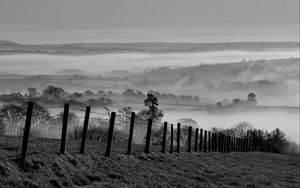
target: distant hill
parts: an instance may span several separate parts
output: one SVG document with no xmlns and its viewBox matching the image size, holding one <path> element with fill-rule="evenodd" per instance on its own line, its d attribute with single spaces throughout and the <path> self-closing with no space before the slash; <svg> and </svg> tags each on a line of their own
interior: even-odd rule
<svg viewBox="0 0 300 188">
<path fill-rule="evenodd" d="M 86 75 L 88 74 L 84 71 L 77 69 L 68 69 L 60 71 L 56 74 L 61 75 Z"/>
<path fill-rule="evenodd" d="M 91 54 L 114 53 L 132 52 L 155 53 L 166 53 L 189 52 L 196 52 L 215 51 L 230 50 L 253 51 L 274 50 L 295 49 L 299 49 L 299 42 L 237 42 L 233 43 L 229 42 L 221 43 L 164 43 L 160 42 L 140 43 L 80 43 L 58 44 L 19 44 L 14 42 L 8 41 L 0 41 L 0 54 L 32 53 L 47 54 L 69 54 L 80 55 Z"/>
<path fill-rule="evenodd" d="M 20 45 L 18 43 L 10 41 L 2 40 L 0 40 L 0 45 Z"/>
<path fill-rule="evenodd" d="M 267 101 L 268 105 L 274 105 L 299 104 L 299 58 L 291 58 L 287 59 L 267 60 L 262 60 L 223 64 L 203 64 L 198 66 L 194 66 L 177 68 L 162 67 L 154 69 L 148 72 L 132 76 L 130 78 L 131 83 L 137 88 L 147 90 L 151 89 L 166 93 L 171 92 L 179 94 L 183 94 L 188 93 L 197 95 L 202 97 L 204 96 L 221 100 L 226 98 L 245 97 L 245 93 L 255 92 L 259 97 L 260 101 Z"/>
<path fill-rule="evenodd" d="M 299 58 L 292 58 L 288 59 L 268 60 L 261 60 L 244 62 L 215 64 L 203 64 L 198 66 L 182 67 L 176 68 L 164 67 L 156 68 L 152 70 L 147 73 L 147 80 L 155 82 L 158 84 L 172 84 L 180 82 L 184 85 L 199 84 L 199 83 L 212 82 L 210 83 L 217 82 L 226 81 L 233 82 L 235 81 L 246 82 L 262 80 L 279 81 L 285 81 L 293 79 L 299 79 Z M 138 82 L 142 80 L 145 75 L 141 74 L 141 79 L 134 78 Z"/>
</svg>

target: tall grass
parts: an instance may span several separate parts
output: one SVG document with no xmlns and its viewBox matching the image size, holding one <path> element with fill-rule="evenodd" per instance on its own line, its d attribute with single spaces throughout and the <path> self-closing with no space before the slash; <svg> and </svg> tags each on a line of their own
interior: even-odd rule
<svg viewBox="0 0 300 188">
<path fill-rule="evenodd" d="M 87 140 L 92 140 L 96 141 L 105 142 L 107 141 L 108 130 L 108 126 L 101 126 L 93 124 L 91 124 L 88 129 L 87 134 Z M 128 139 L 128 133 L 123 130 L 115 129 L 113 135 L 113 143 L 126 143 Z M 83 126 L 78 126 L 73 129 L 73 130 L 68 132 L 67 137 L 68 139 L 73 140 L 78 140 L 82 139 Z"/>
</svg>

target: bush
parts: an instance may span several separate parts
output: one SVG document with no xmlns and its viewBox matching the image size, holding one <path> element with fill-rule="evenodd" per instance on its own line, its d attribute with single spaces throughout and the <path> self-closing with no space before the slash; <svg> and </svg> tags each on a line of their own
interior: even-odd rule
<svg viewBox="0 0 300 188">
<path fill-rule="evenodd" d="M 162 126 L 158 128 L 153 130 L 152 133 L 151 137 L 151 141 L 153 145 L 158 145 L 162 144 L 163 137 L 163 133 L 164 127 Z M 168 135 L 167 136 L 168 138 Z"/>
<path fill-rule="evenodd" d="M 0 118 L 2 122 L 3 126 L 5 130 L 4 133 L 8 135 L 17 135 L 19 130 L 21 126 L 24 126 L 25 114 L 23 108 L 19 106 L 12 104 L 7 104 L 0 107 Z"/>
</svg>

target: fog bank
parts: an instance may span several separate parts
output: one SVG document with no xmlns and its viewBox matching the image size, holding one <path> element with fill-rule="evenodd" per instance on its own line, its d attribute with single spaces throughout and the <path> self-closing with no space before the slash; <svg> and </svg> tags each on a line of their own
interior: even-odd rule
<svg viewBox="0 0 300 188">
<path fill-rule="evenodd" d="M 5 55 L 0 56 L 0 73 L 5 73 L 24 74 L 28 75 L 33 74 L 54 74 L 65 69 L 69 69 L 69 68 L 82 70 L 92 74 L 101 74 L 108 71 L 121 69 L 126 70 L 130 70 L 138 68 L 142 69 L 151 67 L 170 66 L 193 66 L 203 64 L 238 62 L 244 59 L 244 60 L 271 59 L 277 59 L 295 57 L 299 57 L 299 52 L 296 48 L 295 50 L 285 51 L 218 51 L 195 53 L 183 53 L 161 54 L 131 53 L 108 54 L 81 56 L 51 55 L 29 54 Z"/>
</svg>

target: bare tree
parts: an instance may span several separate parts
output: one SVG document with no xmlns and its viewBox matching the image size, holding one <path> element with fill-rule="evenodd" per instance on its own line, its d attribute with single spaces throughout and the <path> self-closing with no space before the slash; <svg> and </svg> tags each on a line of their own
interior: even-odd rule
<svg viewBox="0 0 300 188">
<path fill-rule="evenodd" d="M 247 136 L 247 132 L 250 130 L 253 130 L 254 128 L 252 124 L 248 122 L 244 121 L 237 123 L 232 129 L 234 132 L 235 136 L 242 137 L 243 137 Z"/>
</svg>

